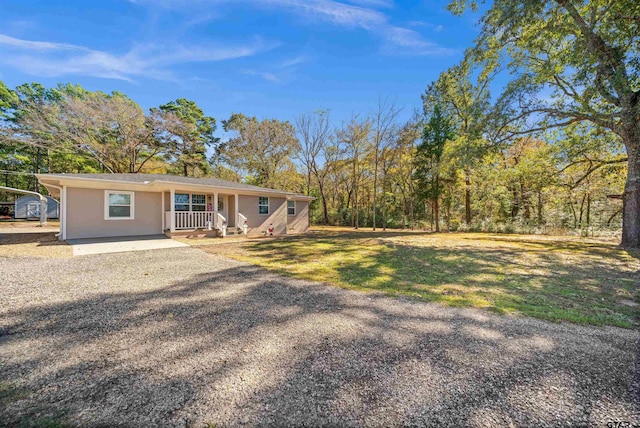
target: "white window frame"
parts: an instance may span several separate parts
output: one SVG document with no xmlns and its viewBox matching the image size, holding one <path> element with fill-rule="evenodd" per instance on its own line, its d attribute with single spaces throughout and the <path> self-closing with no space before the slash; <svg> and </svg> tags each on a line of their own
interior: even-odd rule
<svg viewBox="0 0 640 428">
<path fill-rule="evenodd" d="M 190 193 L 190 211 L 193 212 L 206 212 L 207 210 L 207 195 L 205 194 L 192 193 L 191 195 Z M 193 201 L 193 197 L 195 196 L 200 196 L 204 197 L 204 202 L 202 203 L 194 203 Z M 203 207 L 203 210 L 197 211 L 193 209 L 194 206 L 198 206 Z"/>
<path fill-rule="evenodd" d="M 185 205 L 189 207 L 187 211 L 175 209 L 176 212 L 207 212 L 207 194 L 195 193 L 191 193 L 177 192 L 174 194 L 174 208 L 178 205 Z M 175 197 L 178 195 L 188 195 L 188 203 L 175 203 Z M 193 196 L 204 196 L 204 203 L 193 203 Z M 197 211 L 192 208 L 195 206 L 200 206 L 204 208 L 203 210 Z"/>
<path fill-rule="evenodd" d="M 135 192 L 127 191 L 105 190 L 104 203 L 104 220 L 131 220 L 135 219 Z M 111 217 L 109 214 L 109 206 L 110 208 L 109 200 L 109 196 L 112 194 L 125 194 L 130 196 L 130 217 Z M 125 205 L 113 205 L 116 206 L 127 206 Z"/>
<path fill-rule="evenodd" d="M 175 212 L 190 212 L 191 210 L 191 195 L 190 193 L 176 192 L 174 195 L 174 199 L 173 204 Z M 176 203 L 175 198 L 179 195 L 186 195 L 189 202 L 185 203 Z M 187 206 L 187 210 L 180 210 L 176 208 L 179 205 L 185 205 Z"/>
<path fill-rule="evenodd" d="M 258 198 L 258 215 L 269 215 L 270 207 L 270 202 L 269 197 L 261 196 L 260 196 Z M 267 208 L 267 212 L 265 213 L 260 213 L 260 207 L 264 207 L 265 205 Z M 260 202 L 261 198 L 265 198 L 266 200 L 266 204 L 261 204 Z"/>
<path fill-rule="evenodd" d="M 296 201 L 294 200 L 287 200 L 287 215 L 290 216 L 295 216 L 296 214 Z M 290 214 L 289 211 L 289 203 L 293 203 L 293 214 Z"/>
</svg>

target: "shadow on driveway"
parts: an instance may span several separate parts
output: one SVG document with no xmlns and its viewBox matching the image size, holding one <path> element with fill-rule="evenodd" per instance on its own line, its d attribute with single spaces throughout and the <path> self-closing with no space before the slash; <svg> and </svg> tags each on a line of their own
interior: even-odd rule
<svg viewBox="0 0 640 428">
<path fill-rule="evenodd" d="M 636 331 L 549 323 L 533 319 L 491 315 L 478 310 L 454 308 L 344 290 L 286 278 L 249 265 L 214 256 L 189 248 L 46 261 L 42 271 L 65 271 L 65 277 L 40 289 L 39 300 L 32 299 L 32 284 L 17 282 L 1 296 L 12 304 L 0 310 L 0 425 L 43 425 L 43 421 L 75 425 L 179 426 L 238 425 L 299 426 L 601 426 L 612 420 L 639 421 L 629 389 L 637 335 Z"/>
</svg>

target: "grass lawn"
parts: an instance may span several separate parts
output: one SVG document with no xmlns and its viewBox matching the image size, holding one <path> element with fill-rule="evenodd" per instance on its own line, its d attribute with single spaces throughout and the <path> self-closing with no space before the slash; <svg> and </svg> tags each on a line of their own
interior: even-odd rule
<svg viewBox="0 0 640 428">
<path fill-rule="evenodd" d="M 248 241 L 202 248 L 211 252 L 255 264 L 291 276 L 319 281 L 346 288 L 407 296 L 454 306 L 485 308 L 498 313 L 522 314 L 548 320 L 636 328 L 640 312 L 640 254 L 620 250 L 614 242 L 569 237 L 470 233 L 435 234 L 397 231 L 389 232 L 355 231 L 343 228 L 315 228 L 310 234 L 273 240 Z"/>
</svg>

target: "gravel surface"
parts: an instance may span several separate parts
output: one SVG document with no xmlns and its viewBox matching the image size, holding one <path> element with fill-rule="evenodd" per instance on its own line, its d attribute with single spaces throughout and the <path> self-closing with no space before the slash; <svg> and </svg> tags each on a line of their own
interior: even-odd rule
<svg viewBox="0 0 640 428">
<path fill-rule="evenodd" d="M 612 421 L 640 422 L 631 387 L 638 332 L 614 328 L 594 328 L 509 316 L 496 316 L 480 310 L 455 308 L 346 290 L 283 277 L 246 264 L 210 255 L 192 247 L 152 251 L 79 257 L 71 259 L 0 259 L 0 426 L 43 425 L 56 421 L 75 426 L 291 426 L 603 426 Z"/>
</svg>

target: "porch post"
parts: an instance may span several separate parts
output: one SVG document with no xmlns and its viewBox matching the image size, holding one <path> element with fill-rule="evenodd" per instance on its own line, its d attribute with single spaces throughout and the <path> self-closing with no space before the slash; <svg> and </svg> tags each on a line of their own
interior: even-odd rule
<svg viewBox="0 0 640 428">
<path fill-rule="evenodd" d="M 61 226 L 60 237 L 62 241 L 66 241 L 67 237 L 67 186 L 63 184 L 61 194 L 62 216 Z"/>
<path fill-rule="evenodd" d="M 238 223 L 239 223 L 239 205 L 238 207 L 239 201 L 239 196 L 236 192 L 235 197 L 235 219 L 234 223 L 236 228 L 240 227 Z"/>
<path fill-rule="evenodd" d="M 170 191 L 170 231 L 173 232 L 175 231 L 175 189 L 171 188 Z"/>
<path fill-rule="evenodd" d="M 166 229 L 165 218 L 166 214 L 165 213 L 165 196 L 164 198 L 165 193 L 166 192 L 162 191 L 161 196 L 161 221 L 162 225 L 161 229 L 161 233 L 164 233 Z"/>
<path fill-rule="evenodd" d="M 214 227 L 221 227 L 221 225 L 219 226 L 217 225 L 218 217 L 217 215 L 218 211 L 218 193 L 216 192 L 214 193 L 213 206 L 214 219 L 213 223 Z"/>
</svg>

